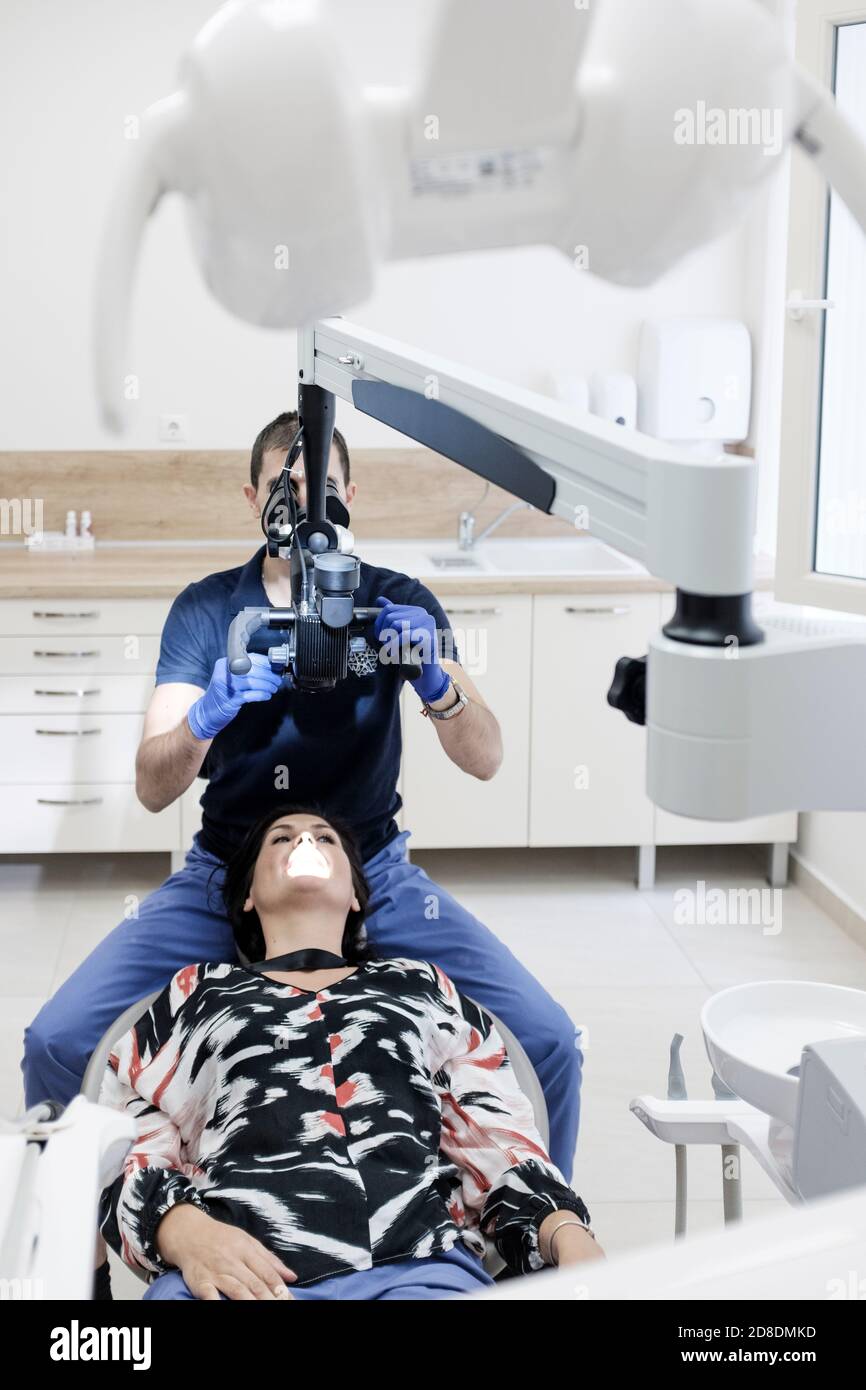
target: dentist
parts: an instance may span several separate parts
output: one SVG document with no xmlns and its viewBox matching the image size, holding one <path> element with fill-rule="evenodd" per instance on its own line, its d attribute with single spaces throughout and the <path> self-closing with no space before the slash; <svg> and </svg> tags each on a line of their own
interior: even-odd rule
<svg viewBox="0 0 866 1390">
<path fill-rule="evenodd" d="M 136 913 L 107 935 L 37 1014 L 25 1033 L 24 1075 L 27 1106 L 49 1097 L 67 1103 L 78 1091 L 90 1054 L 108 1026 L 129 1004 L 160 988 L 189 961 L 236 961 L 235 940 L 219 894 L 225 863 L 259 817 L 291 795 L 345 821 L 358 839 L 371 895 L 366 920 L 368 939 L 381 956 L 431 959 L 465 992 L 499 1016 L 521 1041 L 540 1079 L 550 1114 L 550 1156 L 569 1181 L 578 1130 L 581 1055 L 575 1026 L 564 1011 L 492 932 L 407 857 L 408 829 L 400 831 L 394 819 L 401 806 L 397 786 L 401 757 L 400 696 L 403 683 L 394 664 L 383 663 L 369 676 L 350 675 L 333 690 L 307 695 L 272 671 L 265 655 L 255 655 L 248 676 L 231 676 L 224 655 L 231 618 L 244 606 L 286 605 L 291 599 L 290 566 L 261 547 L 246 565 L 192 583 L 175 599 L 164 626 L 153 694 L 136 759 L 138 799 L 154 813 L 175 802 L 199 775 L 207 779 L 202 799 L 203 822 L 182 867 L 139 904 Z M 446 614 L 432 593 L 414 578 L 362 562 L 357 604 L 382 607 L 369 642 L 407 635 L 422 655 L 422 672 L 412 683 L 419 709 L 430 721 L 445 755 L 469 775 L 486 781 L 494 776 L 504 755 L 498 721 L 460 664 Z M 297 429 L 297 414 L 285 413 L 265 427 L 254 442 L 246 498 L 259 516 Z M 344 438 L 335 432 L 328 473 L 348 508 L 356 493 Z M 291 480 L 304 506 L 303 471 Z"/>
</svg>

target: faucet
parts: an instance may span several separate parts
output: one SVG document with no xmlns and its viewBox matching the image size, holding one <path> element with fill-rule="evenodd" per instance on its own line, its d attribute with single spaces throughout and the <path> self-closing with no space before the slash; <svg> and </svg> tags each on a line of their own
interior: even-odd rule
<svg viewBox="0 0 866 1390">
<path fill-rule="evenodd" d="M 462 511 L 459 516 L 458 533 L 458 548 L 465 551 L 472 548 L 474 541 L 474 535 L 475 517 L 473 513 L 469 511 Z"/>
<path fill-rule="evenodd" d="M 469 550 L 491 534 L 502 523 L 517 510 L 531 507 L 530 503 L 518 499 L 507 507 L 476 536 L 474 530 L 476 518 L 472 512 L 464 511 L 460 513 L 458 532 L 458 547 L 462 550 Z"/>
</svg>

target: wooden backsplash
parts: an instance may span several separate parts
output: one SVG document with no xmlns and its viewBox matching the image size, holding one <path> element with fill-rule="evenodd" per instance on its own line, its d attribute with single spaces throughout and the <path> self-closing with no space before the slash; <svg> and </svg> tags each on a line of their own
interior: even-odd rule
<svg viewBox="0 0 866 1390">
<path fill-rule="evenodd" d="M 67 509 L 90 510 L 97 540 L 257 540 L 261 531 L 240 490 L 248 478 L 249 454 L 245 451 L 165 451 L 0 452 L 0 494 L 6 498 L 43 498 L 45 530 L 63 530 Z M 365 449 L 351 451 L 352 477 L 359 489 L 352 510 L 352 530 L 359 539 L 456 537 L 459 513 L 463 509 L 475 512 L 478 532 L 515 498 L 491 483 L 482 504 L 485 480 L 427 449 Z M 574 536 L 574 528 L 563 520 L 521 508 L 497 529 L 496 536 Z"/>
</svg>

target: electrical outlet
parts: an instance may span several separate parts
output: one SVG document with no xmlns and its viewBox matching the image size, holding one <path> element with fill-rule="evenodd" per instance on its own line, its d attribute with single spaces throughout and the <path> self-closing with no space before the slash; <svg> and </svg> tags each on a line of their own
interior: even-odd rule
<svg viewBox="0 0 866 1390">
<path fill-rule="evenodd" d="M 167 414 L 159 416 L 159 437 L 162 442 L 173 443 L 185 442 L 188 438 L 189 431 L 188 416 L 184 414 Z"/>
</svg>

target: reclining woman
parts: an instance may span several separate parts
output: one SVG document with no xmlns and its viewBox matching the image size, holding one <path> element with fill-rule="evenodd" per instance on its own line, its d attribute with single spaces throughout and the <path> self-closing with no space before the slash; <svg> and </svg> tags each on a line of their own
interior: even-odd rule
<svg viewBox="0 0 866 1390">
<path fill-rule="evenodd" d="M 434 1299 L 468 1293 L 493 1283 L 481 1261 L 489 1238 L 514 1274 L 601 1257 L 584 1204 L 553 1166 L 495 1027 L 436 966 L 416 959 L 377 959 L 365 940 L 364 919 L 368 890 L 358 850 L 346 827 L 308 807 L 285 806 L 269 812 L 249 833 L 228 864 L 223 893 L 240 955 L 252 964 L 207 963 L 184 966 L 112 1050 L 100 1094 L 101 1103 L 128 1110 L 138 1121 L 138 1135 L 117 1179 L 101 1194 L 100 1225 L 105 1239 L 131 1267 L 152 1277 L 145 1299 Z"/>
</svg>

